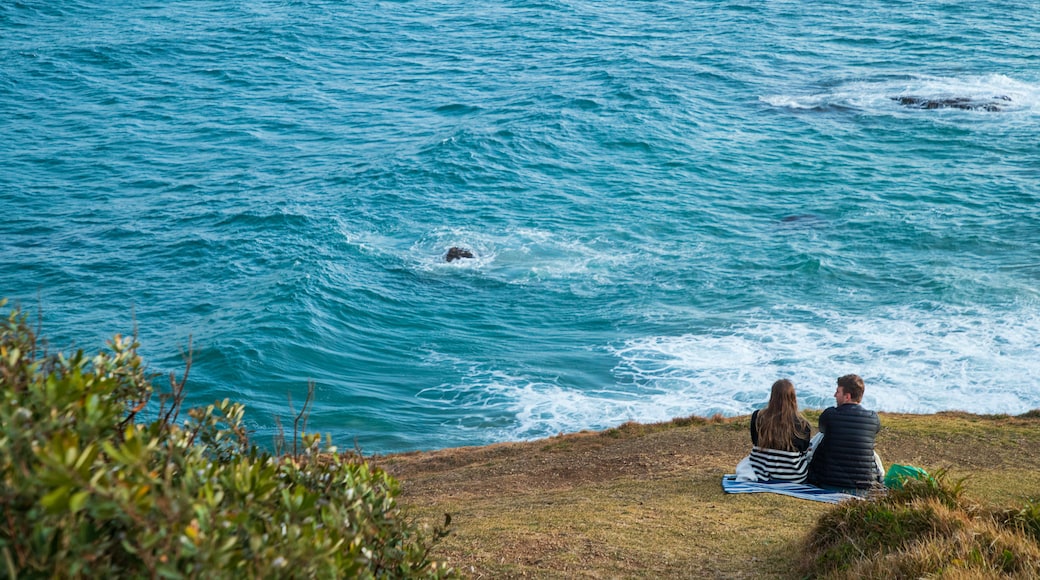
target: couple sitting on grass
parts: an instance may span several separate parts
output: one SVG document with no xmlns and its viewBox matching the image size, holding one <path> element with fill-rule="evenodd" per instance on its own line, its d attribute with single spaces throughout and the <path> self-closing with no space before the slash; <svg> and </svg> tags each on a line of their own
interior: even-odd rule
<svg viewBox="0 0 1040 580">
<path fill-rule="evenodd" d="M 748 481 L 782 481 L 811 484 L 824 489 L 864 496 L 871 489 L 880 485 L 885 472 L 875 451 L 875 438 L 881 427 L 878 414 L 859 405 L 864 392 L 864 382 L 858 375 L 846 375 L 837 379 L 835 395 L 836 406 L 824 410 L 819 419 L 818 434 L 812 438 L 810 424 L 799 412 L 793 383 L 786 379 L 777 380 L 772 386 L 770 399 L 767 408 L 752 413 L 750 426 L 752 453 L 737 466 L 737 479 Z"/>
</svg>

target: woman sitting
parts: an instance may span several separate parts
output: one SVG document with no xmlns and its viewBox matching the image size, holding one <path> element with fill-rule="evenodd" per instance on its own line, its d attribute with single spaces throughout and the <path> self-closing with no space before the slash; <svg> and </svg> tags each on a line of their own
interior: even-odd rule
<svg viewBox="0 0 1040 580">
<path fill-rule="evenodd" d="M 794 386 L 790 380 L 782 379 L 773 383 L 768 407 L 755 411 L 751 417 L 750 430 L 753 446 L 749 459 L 758 481 L 785 481 L 801 483 L 805 481 L 811 456 L 810 452 L 811 426 L 799 411 Z"/>
</svg>

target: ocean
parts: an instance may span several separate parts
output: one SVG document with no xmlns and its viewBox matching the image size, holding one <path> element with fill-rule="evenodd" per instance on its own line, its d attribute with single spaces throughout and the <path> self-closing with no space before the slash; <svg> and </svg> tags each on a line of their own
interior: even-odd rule
<svg viewBox="0 0 1040 580">
<path fill-rule="evenodd" d="M 745 414 L 764 406 L 773 380 L 790 377 L 804 409 L 830 406 L 836 377 L 857 372 L 866 382 L 865 406 L 892 412 L 1020 413 L 1040 407 L 1040 1 L 863 2 L 532 0 L 462 1 L 183 0 L 175 1 L 4 0 L 0 7 L 0 295 L 34 313 L 53 348 L 99 351 L 109 336 L 138 332 L 142 354 L 157 374 L 181 373 L 190 347 L 189 405 L 227 398 L 244 402 L 254 441 L 267 446 L 300 408 L 311 382 L 316 394 L 307 429 L 329 434 L 340 447 L 382 453 L 521 440 L 677 417 Z M 474 257 L 445 261 L 450 247 L 466 248 Z"/>
</svg>

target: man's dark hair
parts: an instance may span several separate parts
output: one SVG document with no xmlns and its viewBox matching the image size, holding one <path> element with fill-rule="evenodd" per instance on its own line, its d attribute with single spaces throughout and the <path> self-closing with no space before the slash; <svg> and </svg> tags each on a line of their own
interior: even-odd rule
<svg viewBox="0 0 1040 580">
<path fill-rule="evenodd" d="M 855 374 L 850 374 L 837 378 L 837 385 L 842 388 L 844 392 L 850 395 L 853 402 L 858 403 L 862 400 L 865 388 L 862 378 Z"/>
</svg>

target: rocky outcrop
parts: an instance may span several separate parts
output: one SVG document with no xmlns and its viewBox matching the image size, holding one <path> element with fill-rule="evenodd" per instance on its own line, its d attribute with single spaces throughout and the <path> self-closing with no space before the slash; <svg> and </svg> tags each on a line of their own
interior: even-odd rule
<svg viewBox="0 0 1040 580">
<path fill-rule="evenodd" d="M 1002 111 L 1006 103 L 1010 102 L 1011 98 L 1007 96 L 996 96 L 991 99 L 983 99 L 964 97 L 953 97 L 943 98 L 908 96 L 901 96 L 891 98 L 902 105 L 912 108 L 925 109 L 944 109 L 949 108 L 965 110 L 975 110 L 993 112 Z"/>
<path fill-rule="evenodd" d="M 448 251 L 445 257 L 446 262 L 451 262 L 458 259 L 468 258 L 474 258 L 472 252 L 467 249 L 453 246 Z"/>
</svg>

